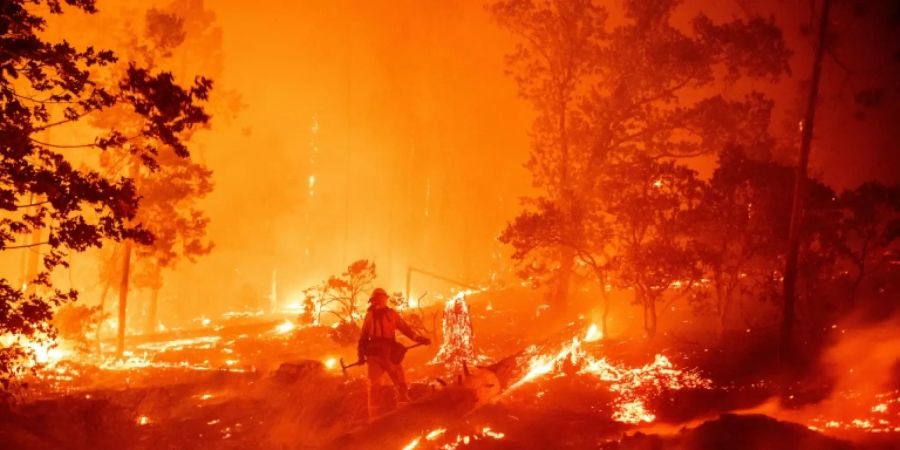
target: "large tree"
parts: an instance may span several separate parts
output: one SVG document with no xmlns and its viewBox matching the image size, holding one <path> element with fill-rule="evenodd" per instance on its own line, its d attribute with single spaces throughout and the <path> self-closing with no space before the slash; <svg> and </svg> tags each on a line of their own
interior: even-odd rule
<svg viewBox="0 0 900 450">
<path fill-rule="evenodd" d="M 144 327 L 145 331 L 152 332 L 157 328 L 158 297 L 163 283 L 163 270 L 172 268 L 182 259 L 192 260 L 211 251 L 212 244 L 206 241 L 206 227 L 209 220 L 195 203 L 212 190 L 212 172 L 204 165 L 194 160 L 179 157 L 171 148 L 162 147 L 153 168 L 142 168 L 137 156 L 127 152 L 111 151 L 101 159 L 101 165 L 110 173 L 126 174 L 133 179 L 141 201 L 135 219 L 156 237 L 151 244 L 133 242 L 126 239 L 120 251 L 114 255 L 119 260 L 116 280 L 109 279 L 107 274 L 101 274 L 107 284 L 111 282 L 118 287 L 119 301 L 117 353 L 120 357 L 124 350 L 129 292 L 137 288 L 149 290 L 150 295 Z M 162 9 L 151 8 L 144 13 L 142 32 L 140 38 L 130 29 L 122 39 L 122 53 L 150 68 L 164 68 L 181 77 L 190 76 L 179 62 L 186 54 L 186 47 L 204 43 L 204 37 L 213 24 L 212 17 L 194 24 L 188 29 L 189 22 L 177 12 L 175 5 Z M 98 126 L 131 129 L 139 126 L 139 118 L 122 109 L 112 109 L 94 117 L 93 122 Z M 202 2 L 195 2 L 196 14 L 202 13 Z M 185 133 L 182 140 L 188 142 L 193 134 Z"/>
<path fill-rule="evenodd" d="M 712 312 L 716 318 L 718 338 L 724 337 L 728 323 L 745 295 L 761 300 L 772 300 L 778 290 L 775 274 L 779 273 L 786 245 L 791 201 L 783 194 L 791 189 L 793 176 L 790 168 L 770 161 L 747 158 L 745 149 L 738 147 L 729 147 L 720 152 L 716 170 L 705 187 L 701 205 L 690 217 L 690 232 L 705 278 L 709 280 L 708 289 L 701 290 L 695 298 L 697 309 L 703 312 Z"/>
<path fill-rule="evenodd" d="M 843 310 L 852 310 L 855 306 L 864 284 L 868 280 L 877 279 L 890 271 L 891 267 L 900 257 L 900 186 L 887 186 L 870 181 L 853 190 L 847 190 L 840 195 L 839 202 L 841 210 L 839 230 L 840 245 L 838 249 L 844 263 L 849 266 L 847 294 Z"/>
<path fill-rule="evenodd" d="M 634 302 L 642 308 L 645 336 L 653 337 L 658 329 L 657 302 L 673 289 L 686 290 L 698 280 L 700 272 L 696 254 L 687 233 L 690 218 L 702 199 L 702 184 L 691 169 L 670 161 L 658 162 L 644 154 L 609 166 L 619 176 L 609 177 L 600 187 L 609 197 L 607 211 L 612 217 L 612 230 L 610 244 L 616 248 L 620 259 L 616 272 L 617 284 L 635 291 Z"/>
<path fill-rule="evenodd" d="M 708 154 L 735 143 L 754 148 L 766 147 L 769 142 L 768 127 L 772 102 L 757 92 L 743 90 L 745 94 L 726 96 L 722 92 L 746 79 L 774 80 L 787 71 L 787 52 L 779 29 L 772 21 L 757 17 L 717 24 L 703 14 L 696 15 L 688 30 L 673 26 L 672 14 L 680 2 L 671 0 L 649 2 L 634 0 L 621 1 L 623 18 L 613 25 L 605 8 L 591 1 L 503 0 L 491 8 L 500 23 L 519 36 L 517 51 L 510 56 L 509 67 L 525 97 L 534 104 L 538 113 L 533 129 L 533 146 L 528 166 L 537 185 L 543 192 L 539 200 L 526 200 L 526 216 L 553 203 L 555 232 L 567 235 L 560 239 L 567 242 L 590 242 L 587 208 L 609 208 L 587 197 L 603 192 L 598 187 L 628 174 L 614 171 L 626 162 L 637 163 L 649 157 L 648 165 L 670 159 Z M 545 236 L 549 233 L 527 231 L 517 226 L 529 221 L 513 221 L 503 234 L 503 240 L 514 245 L 523 268 L 537 267 L 539 273 L 568 272 L 574 252 L 551 241 L 535 242 L 528 236 Z"/>
<path fill-rule="evenodd" d="M 150 234 L 133 220 L 139 203 L 132 178 L 107 175 L 88 163 L 99 155 L 116 149 L 136 156 L 142 167 L 154 168 L 159 149 L 166 146 L 182 159 L 190 156 L 182 135 L 210 118 L 198 103 L 207 98 L 212 81 L 198 77 L 189 88 L 178 85 L 170 73 L 153 71 L 130 63 L 112 83 L 100 77 L 117 59 L 111 51 L 92 48 L 77 49 L 64 40 L 50 42 L 43 34 L 46 14 L 62 14 L 65 7 L 59 0 L 9 0 L 0 9 L 0 183 L 0 208 L 4 211 L 0 226 L 0 251 L 23 251 L 40 247 L 44 250 L 40 272 L 25 282 L 38 288 L 27 290 L 10 284 L 6 278 L 0 278 L 0 336 L 13 336 L 13 341 L 0 350 L 0 382 L 5 388 L 16 381 L 22 361 L 31 355 L 23 340 L 46 338 L 54 333 L 50 322 L 54 306 L 77 299 L 75 290 L 62 291 L 51 284 L 52 269 L 66 265 L 66 254 L 100 246 L 102 239 L 129 239 L 147 244 L 153 240 Z M 112 108 L 125 108 L 137 118 L 139 125 L 127 131 L 115 128 L 81 128 L 81 132 L 94 132 L 92 137 L 82 142 L 49 139 L 50 130 L 68 131 L 84 124 L 90 116 Z M 67 7 L 90 13 L 96 12 L 94 0 L 66 0 Z M 36 241 L 29 240 L 39 229 L 46 238 Z"/>
<path fill-rule="evenodd" d="M 543 190 L 548 198 L 558 206 L 559 226 L 566 227 L 565 235 L 577 235 L 580 231 L 568 228 L 574 221 L 569 218 L 572 207 L 576 202 L 573 179 L 578 162 L 573 153 L 582 127 L 578 115 L 578 105 L 596 68 L 599 42 L 604 38 L 607 12 L 589 0 L 555 1 L 504 0 L 494 3 L 490 9 L 500 25 L 510 30 L 519 39 L 515 51 L 507 56 L 508 71 L 518 84 L 520 96 L 532 104 L 537 114 L 532 126 L 532 151 L 526 166 L 533 174 L 534 185 Z M 540 255 L 542 267 L 548 268 L 533 279 L 550 278 L 555 284 L 554 300 L 558 306 L 566 306 L 573 267 L 573 249 L 568 246 L 551 245 L 535 247 L 532 256 Z"/>
</svg>

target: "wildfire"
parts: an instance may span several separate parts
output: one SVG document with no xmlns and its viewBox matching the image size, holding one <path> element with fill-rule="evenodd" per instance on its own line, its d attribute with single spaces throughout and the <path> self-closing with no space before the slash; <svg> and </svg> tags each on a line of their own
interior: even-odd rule
<svg viewBox="0 0 900 450">
<path fill-rule="evenodd" d="M 454 450 L 462 446 L 468 445 L 473 442 L 481 440 L 490 439 L 499 440 L 505 437 L 505 433 L 493 431 L 488 425 L 481 428 L 481 429 L 469 434 L 456 434 L 455 437 L 447 439 L 441 439 L 446 436 L 446 428 L 437 428 L 421 435 L 415 438 L 405 445 L 401 450 L 412 450 L 418 447 L 422 440 L 433 441 L 437 447 L 432 447 L 442 450 Z"/>
<path fill-rule="evenodd" d="M 296 325 L 292 322 L 286 319 L 285 321 L 277 325 L 274 330 L 276 334 L 288 334 L 296 328 Z"/>
<path fill-rule="evenodd" d="M 623 423 L 628 423 L 653 422 L 655 419 L 655 415 L 647 411 L 642 400 L 634 400 L 634 401 L 626 402 L 619 404 L 619 408 L 613 413 L 613 419 Z"/>
<path fill-rule="evenodd" d="M 609 383 L 609 390 L 617 395 L 613 403 L 614 411 L 612 415 L 613 420 L 625 423 L 653 422 L 656 416 L 647 410 L 645 404 L 648 396 L 657 395 L 665 390 L 678 390 L 688 388 L 711 388 L 711 381 L 692 371 L 685 371 L 678 369 L 662 354 L 656 355 L 654 362 L 638 368 L 629 368 L 611 363 L 604 358 L 597 359 L 587 353 L 581 346 L 582 341 L 574 337 L 570 343 L 554 354 L 537 354 L 530 357 L 527 373 L 512 385 L 507 392 L 511 392 L 525 384 L 546 375 L 562 376 L 572 373 L 596 376 L 600 381 Z M 592 335 L 589 328 L 587 335 Z"/>
<path fill-rule="evenodd" d="M 451 371 L 459 370 L 464 364 L 475 364 L 476 358 L 474 347 L 472 323 L 465 297 L 474 291 L 467 290 L 459 293 L 445 303 L 442 326 L 444 339 L 437 354 L 430 364 L 443 364 Z"/>
<path fill-rule="evenodd" d="M 840 417 L 823 417 L 821 414 L 806 421 L 810 429 L 840 432 L 891 433 L 900 433 L 900 424 L 897 420 L 898 416 L 895 405 L 900 405 L 900 389 L 894 391 L 877 394 L 873 398 L 850 392 L 844 393 L 844 397 L 841 401 L 842 409 L 831 411 L 831 413 Z M 876 402 L 873 406 L 870 402 Z"/>
<path fill-rule="evenodd" d="M 421 437 L 417 437 L 401 449 L 404 450 L 411 450 L 415 449 L 418 445 L 421 439 Z"/>
<path fill-rule="evenodd" d="M 51 367 L 71 354 L 71 350 L 61 348 L 55 340 L 43 334 L 37 334 L 33 337 L 29 337 L 18 335 L 7 334 L 0 337 L 0 347 L 10 347 L 14 345 L 18 345 L 30 352 L 32 356 L 32 360 L 27 365 L 28 367 L 41 366 L 46 366 Z"/>
<path fill-rule="evenodd" d="M 424 439 L 431 441 L 435 440 L 435 439 L 446 432 L 446 428 L 439 428 L 434 430 L 433 430 L 426 435 Z"/>
<path fill-rule="evenodd" d="M 603 334 L 599 329 L 596 324 L 591 324 L 584 338 L 584 342 L 592 342 L 597 341 L 603 338 Z"/>
<path fill-rule="evenodd" d="M 210 349 L 222 339 L 217 335 L 211 335 L 192 338 L 178 339 L 160 342 L 148 343 L 140 344 L 135 347 L 139 350 L 144 350 L 158 352 L 177 351 L 187 348 Z"/>
</svg>

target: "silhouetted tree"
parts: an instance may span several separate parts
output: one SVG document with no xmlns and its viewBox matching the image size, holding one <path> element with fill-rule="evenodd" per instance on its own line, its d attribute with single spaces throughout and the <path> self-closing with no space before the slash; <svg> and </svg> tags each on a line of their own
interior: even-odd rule
<svg viewBox="0 0 900 450">
<path fill-rule="evenodd" d="M 490 9 L 500 25 L 510 30 L 519 38 L 516 50 L 507 57 L 509 72 L 518 84 L 520 95 L 534 105 L 537 115 L 532 126 L 532 152 L 526 165 L 532 173 L 534 181 L 558 207 L 562 227 L 577 226 L 577 222 L 568 217 L 576 201 L 573 180 L 577 166 L 574 149 L 581 127 L 577 111 L 579 99 L 587 88 L 588 79 L 595 71 L 599 44 L 603 36 L 607 12 L 590 0 L 556 1 L 505 0 L 493 4 Z M 541 250 L 542 263 L 551 266 L 549 273 L 541 273 L 543 279 L 550 275 L 556 283 L 554 299 L 560 307 L 566 305 L 573 266 L 573 252 L 570 246 L 533 247 Z M 580 231 L 574 228 L 565 230 L 566 234 L 578 235 Z"/>
<path fill-rule="evenodd" d="M 720 338 L 724 335 L 729 317 L 743 294 L 759 299 L 771 299 L 775 291 L 773 274 L 779 271 L 778 262 L 782 259 L 787 240 L 787 232 L 791 203 L 784 193 L 790 191 L 793 181 L 793 174 L 790 168 L 765 160 L 755 160 L 747 157 L 742 148 L 730 147 L 720 152 L 718 166 L 705 189 L 701 205 L 691 218 L 692 244 L 697 251 L 704 273 L 711 285 L 701 293 L 712 297 L 701 296 L 697 304 L 701 310 L 710 303 L 717 320 L 717 331 Z"/>
<path fill-rule="evenodd" d="M 603 203 L 607 199 L 602 192 L 598 195 L 583 196 L 584 201 L 577 210 L 583 231 L 577 234 L 569 233 L 563 228 L 568 219 L 555 203 L 547 199 L 540 198 L 529 201 L 530 208 L 517 216 L 501 234 L 500 240 L 515 248 L 511 258 L 518 263 L 518 275 L 525 279 L 531 279 L 535 273 L 539 275 L 548 269 L 540 265 L 543 261 L 532 257 L 539 249 L 567 249 L 573 256 L 576 263 L 573 269 L 580 275 L 594 278 L 601 288 L 601 296 L 603 307 L 601 324 L 604 335 L 607 335 L 607 320 L 610 306 L 607 288 L 611 275 L 617 267 L 618 255 L 613 244 L 611 221 L 615 219 L 607 212 L 608 206 Z"/>
<path fill-rule="evenodd" d="M 142 169 L 134 154 L 117 151 L 109 152 L 100 162 L 111 173 L 128 173 L 133 180 L 141 200 L 134 221 L 141 224 L 156 237 L 151 244 L 140 244 L 135 247 L 129 239 L 124 242 L 118 256 L 120 260 L 118 273 L 119 311 L 117 353 L 121 358 L 124 347 L 129 287 L 149 289 L 150 293 L 144 329 L 149 333 L 157 328 L 158 295 L 163 283 L 163 270 L 174 267 L 181 258 L 191 261 L 209 252 L 213 245 L 205 240 L 208 218 L 194 204 L 212 190 L 211 172 L 205 165 L 189 159 L 179 157 L 170 148 L 162 147 L 152 169 Z M 127 35 L 124 53 L 150 67 L 162 67 L 181 66 L 172 60 L 185 51 L 182 48 L 191 36 L 185 29 L 186 19 L 168 10 L 151 9 L 145 12 L 143 37 Z M 92 119 L 101 126 L 129 129 L 139 126 L 136 118 L 127 112 L 113 109 Z M 192 137 L 187 133 L 182 137 L 186 143 Z M 195 29 L 195 33 L 203 33 L 204 29 Z M 211 26 L 207 20 L 205 26 Z"/>
<path fill-rule="evenodd" d="M 816 49 L 813 62 L 805 111 L 801 125 L 801 140 L 793 198 L 787 253 L 785 264 L 783 284 L 783 313 L 779 354 L 782 362 L 787 362 L 792 356 L 792 345 L 796 298 L 796 288 L 800 239 L 800 230 L 803 219 L 807 185 L 807 170 L 811 147 L 821 71 L 827 33 L 831 0 L 823 0 L 823 7 L 818 21 Z"/>
<path fill-rule="evenodd" d="M 877 279 L 890 271 L 891 264 L 895 264 L 900 256 L 900 201 L 900 186 L 887 186 L 877 183 L 866 183 L 855 189 L 843 192 L 839 198 L 840 215 L 838 245 L 837 250 L 841 259 L 841 273 L 846 272 L 848 283 L 843 311 L 853 311 L 863 283 L 868 279 Z"/>
<path fill-rule="evenodd" d="M 617 177 L 610 177 L 602 187 L 611 197 L 608 210 L 612 217 L 612 245 L 616 247 L 620 255 L 617 270 L 617 285 L 634 289 L 634 301 L 643 308 L 645 334 L 651 338 L 657 331 L 657 301 L 672 289 L 684 290 L 690 288 L 699 278 L 700 271 L 697 256 L 687 234 L 690 218 L 702 199 L 702 185 L 692 170 L 671 162 L 658 162 L 646 156 L 637 156 L 631 160 L 619 162 L 611 166 Z"/>
<path fill-rule="evenodd" d="M 340 321 L 356 324 L 359 314 L 361 304 L 367 299 L 366 295 L 376 277 L 376 267 L 374 263 L 367 260 L 358 260 L 349 265 L 341 275 L 330 277 L 322 286 L 319 300 L 321 311 L 329 312 L 336 316 Z M 332 308 L 333 304 L 337 308 Z"/>
<path fill-rule="evenodd" d="M 161 168 L 143 179 L 137 185 L 142 196 L 136 219 L 154 236 L 153 244 L 136 246 L 135 257 L 138 264 L 135 274 L 135 287 L 150 289 L 150 299 L 145 326 L 145 332 L 155 332 L 158 324 L 158 296 L 163 284 L 163 270 L 174 268 L 181 258 L 193 262 L 200 256 L 208 254 L 214 245 L 206 240 L 206 230 L 209 220 L 203 212 L 196 207 L 195 202 L 212 191 L 211 172 L 203 165 L 176 156 L 170 152 L 164 152 L 158 159 Z"/>
<path fill-rule="evenodd" d="M 182 139 L 184 133 L 209 118 L 198 102 L 206 99 L 212 81 L 198 77 L 192 86 L 183 89 L 168 72 L 157 73 L 131 63 L 111 82 L 102 82 L 98 74 L 117 60 L 111 51 L 89 48 L 80 51 L 64 41 L 50 43 L 42 34 L 46 21 L 38 12 L 44 8 L 51 14 L 62 14 L 63 6 L 58 0 L 39 1 L 10 0 L 0 10 L 0 132 L 0 209 L 5 210 L 0 226 L 0 251 L 44 247 L 42 271 L 25 283 L 39 288 L 27 291 L 0 278 L 0 333 L 34 340 L 53 334 L 51 322 L 53 307 L 77 299 L 77 292 L 54 289 L 49 278 L 53 268 L 66 265 L 66 253 L 99 246 L 103 238 L 151 243 L 151 235 L 132 220 L 136 213 L 138 200 L 133 181 L 127 177 L 110 177 L 86 165 L 77 167 L 72 160 L 84 161 L 114 149 L 136 155 L 142 167 L 155 167 L 159 148 L 167 147 L 180 157 L 188 157 L 188 150 Z M 89 142 L 51 142 L 46 131 L 82 123 L 94 114 L 113 108 L 129 110 L 139 125 L 132 129 L 104 128 Z M 16 367 L 30 352 L 18 342 L 0 349 L 0 384 L 7 388 L 21 372 Z M 68 6 L 89 13 L 95 12 L 94 0 L 67 0 Z M 28 242 L 23 239 L 41 228 L 47 233 L 44 241 Z"/>
<path fill-rule="evenodd" d="M 613 27 L 606 24 L 607 10 L 591 2 L 509 0 L 496 3 L 491 9 L 500 22 L 520 37 L 517 51 L 509 57 L 509 66 L 524 96 L 535 104 L 538 114 L 533 130 L 533 146 L 528 166 L 537 185 L 547 193 L 538 201 L 525 202 L 528 209 L 550 201 L 560 223 L 553 225 L 570 242 L 584 242 L 586 214 L 578 209 L 592 201 L 584 197 L 594 195 L 606 177 L 619 176 L 612 167 L 637 155 L 655 159 L 689 157 L 708 153 L 732 143 L 759 148 L 768 146 L 770 139 L 767 131 L 772 103 L 756 91 L 736 100 L 719 93 L 742 78 L 775 79 L 787 71 L 788 50 L 784 46 L 780 30 L 771 19 L 754 18 L 717 24 L 701 13 L 693 20 L 690 32 L 676 28 L 670 19 L 678 1 L 647 2 L 623 0 L 624 24 Z M 537 268 L 528 275 L 567 272 L 571 248 L 529 244 L 517 250 L 519 261 Z M 529 237 L 513 237 L 519 230 L 514 220 L 503 234 L 506 243 L 525 244 Z M 535 237 L 548 233 L 527 233 Z M 537 260 L 550 261 L 532 265 Z"/>
</svg>

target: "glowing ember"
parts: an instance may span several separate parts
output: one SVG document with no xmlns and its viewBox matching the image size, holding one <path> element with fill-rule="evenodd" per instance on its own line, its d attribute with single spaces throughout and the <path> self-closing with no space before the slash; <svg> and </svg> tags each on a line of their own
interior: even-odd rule
<svg viewBox="0 0 900 450">
<path fill-rule="evenodd" d="M 471 365 L 476 362 L 476 358 L 474 348 L 472 322 L 469 313 L 468 306 L 465 301 L 465 296 L 473 292 L 468 290 L 461 292 L 445 303 L 443 319 L 443 341 L 438 353 L 431 362 L 431 364 L 444 364 L 449 371 L 456 371 L 463 367 L 463 363 Z"/>
<path fill-rule="evenodd" d="M 611 418 L 624 423 L 653 422 L 655 415 L 646 410 L 645 403 L 648 396 L 657 395 L 666 390 L 676 390 L 688 388 L 710 388 L 712 383 L 695 372 L 678 370 L 664 355 L 656 355 L 654 362 L 639 368 L 628 368 L 610 363 L 604 358 L 596 359 L 584 351 L 578 338 L 574 339 L 555 354 L 537 354 L 530 358 L 526 374 L 513 384 L 506 392 L 510 392 L 540 377 L 551 374 L 559 376 L 576 371 L 580 374 L 594 375 L 604 382 L 609 382 L 609 390 L 617 395 L 613 403 L 614 411 Z"/>
<path fill-rule="evenodd" d="M 137 424 L 142 426 L 147 425 L 151 422 L 149 418 L 147 416 L 141 415 L 136 420 Z"/>
<path fill-rule="evenodd" d="M 424 439 L 431 441 L 435 440 L 435 439 L 446 432 L 446 428 L 439 428 L 434 430 L 433 430 L 426 435 Z"/>
<path fill-rule="evenodd" d="M 619 408 L 613 413 L 613 419 L 620 422 L 627 423 L 653 422 L 655 419 L 655 415 L 651 413 L 647 412 L 642 400 L 633 400 L 635 401 L 626 402 L 619 404 Z"/>
<path fill-rule="evenodd" d="M 284 321 L 275 327 L 275 333 L 280 334 L 285 334 L 289 333 L 295 329 L 296 325 L 292 322 L 288 320 Z"/>
<path fill-rule="evenodd" d="M 213 348 L 215 344 L 221 340 L 221 336 L 214 335 L 210 336 L 203 336 L 194 338 L 178 339 L 160 342 L 146 343 L 135 346 L 138 349 L 158 352 L 175 351 L 182 350 L 186 348 L 209 349 Z"/>
<path fill-rule="evenodd" d="M 338 360 L 336 358 L 332 357 L 327 359 L 323 362 L 326 368 L 328 369 L 332 369 L 336 367 L 337 367 Z"/>
<path fill-rule="evenodd" d="M 584 338 L 584 342 L 593 342 L 602 339 L 604 335 L 600 331 L 596 324 L 592 324 L 589 328 Z"/>
<path fill-rule="evenodd" d="M 499 440 L 505 437 L 504 433 L 493 431 L 490 427 L 486 426 L 471 434 L 458 434 L 451 438 L 446 435 L 446 428 L 437 428 L 415 438 L 402 448 L 402 450 L 411 450 L 417 448 L 423 438 L 428 441 L 436 441 L 435 444 L 440 446 L 436 447 L 442 450 L 454 450 L 478 440 L 487 439 L 492 439 Z"/>
<path fill-rule="evenodd" d="M 421 437 L 417 437 L 401 449 L 404 450 L 411 450 L 415 449 L 418 445 L 421 439 Z"/>
<path fill-rule="evenodd" d="M 819 428 L 838 433 L 853 433 L 857 432 L 870 433 L 900 433 L 900 425 L 897 421 L 898 415 L 891 413 L 892 405 L 900 404 L 900 391 L 895 390 L 868 396 L 864 396 L 852 391 L 842 392 L 840 402 L 840 408 L 832 408 L 827 412 L 828 418 L 821 415 L 810 418 L 802 416 L 802 412 L 789 411 L 778 411 L 786 416 L 788 420 L 802 421 L 807 422 L 807 426 Z"/>
<path fill-rule="evenodd" d="M 31 360 L 26 363 L 26 367 L 43 366 L 52 366 L 70 355 L 72 352 L 59 347 L 57 341 L 47 336 L 39 333 L 32 337 L 7 334 L 0 337 L 0 347 L 9 347 L 17 345 L 23 348 L 31 354 Z"/>
</svg>

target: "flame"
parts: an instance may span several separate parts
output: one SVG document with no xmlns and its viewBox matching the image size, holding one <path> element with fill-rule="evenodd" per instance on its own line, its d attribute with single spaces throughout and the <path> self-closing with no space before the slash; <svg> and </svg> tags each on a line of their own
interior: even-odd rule
<svg viewBox="0 0 900 450">
<path fill-rule="evenodd" d="M 900 433 L 900 426 L 897 422 L 898 415 L 893 405 L 900 404 L 900 389 L 876 394 L 872 397 L 863 396 L 855 392 L 845 392 L 841 401 L 839 410 L 834 410 L 824 413 L 831 417 L 825 417 L 820 413 L 813 417 L 805 417 L 803 411 L 780 410 L 771 412 L 777 415 L 783 415 L 790 420 L 806 422 L 809 428 L 822 429 L 828 431 L 839 432 L 888 433 Z"/>
<path fill-rule="evenodd" d="M 442 324 L 443 338 L 440 348 L 430 364 L 442 364 L 450 370 L 457 370 L 465 364 L 474 364 L 477 360 L 474 348 L 474 340 L 472 323 L 465 297 L 476 291 L 466 290 L 458 293 L 451 299 L 445 302 Z"/>
<path fill-rule="evenodd" d="M 16 335 L 10 334 L 0 335 L 0 347 L 10 347 L 15 344 L 23 348 L 31 354 L 32 359 L 24 363 L 26 367 L 45 366 L 52 367 L 62 360 L 72 355 L 73 352 L 67 349 L 60 348 L 56 340 L 42 333 L 37 333 L 33 336 Z"/>
<path fill-rule="evenodd" d="M 151 423 L 150 419 L 146 416 L 142 415 L 136 418 L 136 424 L 142 426 L 147 425 Z"/>
<path fill-rule="evenodd" d="M 603 335 L 596 324 L 591 324 L 584 338 L 584 342 L 593 342 L 602 339 Z"/>
<path fill-rule="evenodd" d="M 479 430 L 470 434 L 457 434 L 452 439 L 448 439 L 443 442 L 436 442 L 437 448 L 444 450 L 454 450 L 475 441 L 488 438 L 497 440 L 505 438 L 505 434 L 501 432 L 495 432 L 488 426 L 484 426 Z M 428 441 L 442 441 L 442 436 L 446 435 L 447 428 L 436 428 L 415 438 L 404 446 L 401 450 L 412 450 L 418 447 L 423 438 Z"/>
<path fill-rule="evenodd" d="M 175 351 L 179 351 L 186 348 L 209 349 L 213 348 L 222 338 L 217 335 L 212 335 L 208 336 L 202 336 L 194 338 L 177 339 L 160 342 L 146 343 L 138 345 L 135 348 L 139 350 L 146 350 L 158 352 Z"/>
<path fill-rule="evenodd" d="M 299 300 L 295 300 L 287 304 L 282 307 L 282 311 L 287 313 L 298 314 L 305 312 L 305 307 L 303 303 Z"/>
<path fill-rule="evenodd" d="M 288 320 L 286 320 L 275 327 L 275 334 L 285 334 L 289 333 L 295 329 L 296 325 L 292 322 Z"/>
<path fill-rule="evenodd" d="M 415 449 L 418 445 L 421 439 L 421 437 L 417 437 L 401 449 L 404 450 L 411 450 Z"/>
<path fill-rule="evenodd" d="M 337 358 L 331 357 L 329 358 L 328 358 L 323 362 L 324 366 L 328 369 L 332 369 L 336 367 L 338 362 Z"/>
<path fill-rule="evenodd" d="M 550 373 L 560 377 L 572 372 L 596 376 L 602 381 L 610 383 L 609 390 L 617 395 L 613 403 L 614 411 L 611 417 L 617 421 L 625 423 L 653 422 L 656 416 L 648 411 L 645 405 L 646 397 L 659 394 L 666 390 L 676 390 L 688 388 L 711 388 L 711 381 L 692 371 L 683 371 L 674 367 L 667 357 L 661 354 L 655 356 L 654 362 L 638 368 L 629 368 L 611 363 L 604 358 L 596 359 L 590 355 L 582 348 L 580 340 L 576 337 L 555 354 L 536 354 L 529 359 L 529 368 L 525 375 L 511 385 L 507 392 L 511 392 L 525 384 Z"/>
<path fill-rule="evenodd" d="M 651 423 L 656 419 L 655 415 L 647 411 L 642 400 L 635 400 L 619 404 L 619 408 L 613 413 L 613 419 L 620 422 L 633 424 L 643 422 Z"/>
<path fill-rule="evenodd" d="M 446 428 L 439 428 L 433 430 L 426 435 L 424 439 L 431 441 L 435 440 L 435 439 L 446 432 Z"/>
</svg>

